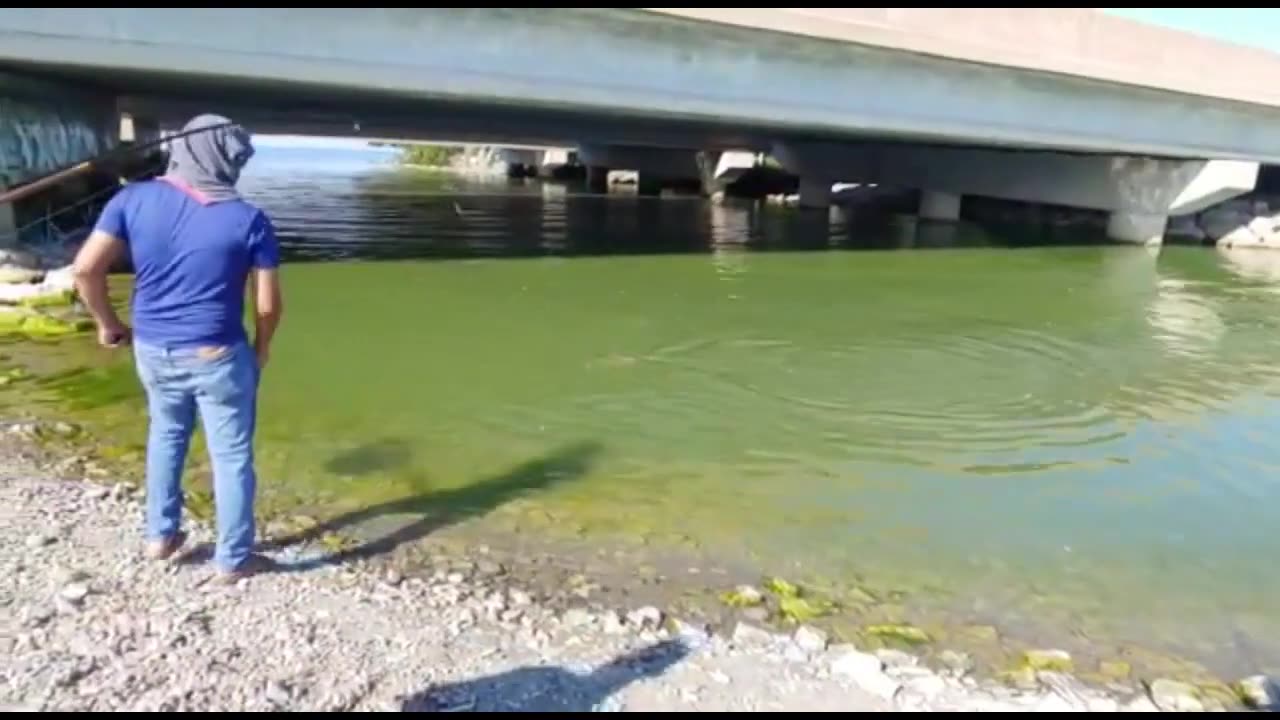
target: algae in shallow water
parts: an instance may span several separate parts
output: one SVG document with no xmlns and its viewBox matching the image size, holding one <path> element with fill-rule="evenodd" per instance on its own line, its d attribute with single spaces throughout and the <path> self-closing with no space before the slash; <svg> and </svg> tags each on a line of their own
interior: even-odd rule
<svg viewBox="0 0 1280 720">
<path fill-rule="evenodd" d="M 829 614 L 834 610 L 834 606 L 829 602 L 815 599 L 809 599 L 798 597 L 780 597 L 779 602 L 779 615 L 789 623 L 803 623 Z"/>
<path fill-rule="evenodd" d="M 874 625 L 867 628 L 869 634 L 883 638 L 898 640 L 911 645 L 928 644 L 931 640 L 930 636 L 923 630 L 910 625 L 900 624 L 883 624 L 881 625 Z"/>
<path fill-rule="evenodd" d="M 757 590 L 749 586 L 742 586 L 722 593 L 720 597 L 721 601 L 727 606 L 733 608 L 742 608 L 758 606 L 764 603 L 764 596 Z"/>
<path fill-rule="evenodd" d="M 1025 652 L 1022 659 L 1022 665 L 1036 671 L 1071 673 L 1075 668 L 1070 654 L 1061 650 L 1033 650 Z"/>
<path fill-rule="evenodd" d="M 799 597 L 800 593 L 799 588 L 795 585 L 781 578 L 771 578 L 765 582 L 765 588 L 772 593 L 782 598 L 794 598 Z"/>
</svg>

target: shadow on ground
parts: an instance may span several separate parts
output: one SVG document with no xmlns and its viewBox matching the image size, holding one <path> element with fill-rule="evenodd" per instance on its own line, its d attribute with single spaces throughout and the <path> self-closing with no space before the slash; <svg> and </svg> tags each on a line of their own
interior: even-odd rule
<svg viewBox="0 0 1280 720">
<path fill-rule="evenodd" d="M 605 707 L 612 695 L 633 682 L 661 675 L 689 654 L 688 646 L 678 641 L 667 641 L 619 657 L 589 673 L 581 674 L 556 666 L 526 667 L 473 680 L 432 686 L 404 700 L 401 709 L 406 712 L 589 712 L 610 709 Z"/>
<path fill-rule="evenodd" d="M 264 550 L 278 550 L 316 540 L 330 534 L 361 526 L 383 516 L 409 516 L 410 520 L 391 532 L 361 541 L 354 546 L 313 561 L 290 563 L 279 568 L 284 571 L 297 570 L 376 556 L 391 552 L 402 545 L 414 542 L 444 527 L 486 514 L 526 494 L 580 478 L 587 473 L 602 449 L 598 443 L 586 442 L 564 447 L 550 454 L 519 465 L 502 474 L 461 487 L 425 492 L 398 500 L 378 504 L 340 515 L 306 530 L 273 540 L 263 546 Z M 407 462 L 407 453 L 402 453 L 397 443 L 391 441 L 343 453 L 330 462 L 330 467 L 359 472 L 370 468 L 387 469 L 388 463 Z"/>
</svg>

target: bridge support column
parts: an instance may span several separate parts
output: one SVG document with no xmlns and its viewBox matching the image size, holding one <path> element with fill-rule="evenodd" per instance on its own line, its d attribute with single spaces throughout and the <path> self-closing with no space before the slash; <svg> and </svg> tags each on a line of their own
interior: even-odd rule
<svg viewBox="0 0 1280 720">
<path fill-rule="evenodd" d="M 640 196 L 655 197 L 660 196 L 663 188 L 662 178 L 650 173 L 640 172 L 637 178 L 637 191 Z"/>
<path fill-rule="evenodd" d="M 919 215 L 922 219 L 937 221 L 954 222 L 960 219 L 961 198 L 960 194 L 927 190 L 921 192 Z"/>
<path fill-rule="evenodd" d="M 578 151 L 579 160 L 589 168 L 589 179 L 596 167 L 636 171 L 638 178 L 638 192 L 643 195 L 656 195 L 664 185 L 700 183 L 701 176 L 697 149 L 685 149 L 606 145 L 582 145 Z"/>
<path fill-rule="evenodd" d="M 604 166 L 588 165 L 586 171 L 586 180 L 588 191 L 592 193 L 601 194 L 608 192 L 608 184 L 609 168 Z"/>
<path fill-rule="evenodd" d="M 17 228 L 16 219 L 12 202 L 0 204 L 0 249 L 5 248 L 13 249 L 17 244 Z M 5 189 L 1 184 L 0 189 Z"/>
<path fill-rule="evenodd" d="M 799 204 L 801 208 L 816 209 L 827 209 L 831 204 L 833 193 L 833 181 L 819 177 L 801 175 L 799 183 Z"/>
<path fill-rule="evenodd" d="M 1164 235 L 1168 224 L 1168 216 L 1164 215 L 1129 211 L 1114 211 L 1109 214 L 1106 231 L 1109 238 L 1121 242 L 1149 246 L 1162 244 Z"/>
</svg>

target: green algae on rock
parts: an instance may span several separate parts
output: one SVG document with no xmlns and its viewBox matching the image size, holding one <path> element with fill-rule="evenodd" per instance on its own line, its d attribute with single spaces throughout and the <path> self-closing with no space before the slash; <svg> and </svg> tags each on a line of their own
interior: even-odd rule
<svg viewBox="0 0 1280 720">
<path fill-rule="evenodd" d="M 1070 654 L 1061 650 L 1030 650 L 1023 654 L 1022 662 L 1024 666 L 1038 672 L 1043 671 L 1050 672 L 1071 673 L 1074 669 L 1074 664 Z"/>
<path fill-rule="evenodd" d="M 733 608 L 742 608 L 759 606 L 764 603 L 764 597 L 762 593 L 755 588 L 748 585 L 743 585 L 732 590 L 722 593 L 720 597 L 721 601 L 727 606 Z"/>
<path fill-rule="evenodd" d="M 931 643 L 931 636 L 922 629 L 906 624 L 881 624 L 870 626 L 866 629 L 869 634 L 875 636 L 887 639 L 897 640 L 912 645 L 919 645 Z"/>
</svg>

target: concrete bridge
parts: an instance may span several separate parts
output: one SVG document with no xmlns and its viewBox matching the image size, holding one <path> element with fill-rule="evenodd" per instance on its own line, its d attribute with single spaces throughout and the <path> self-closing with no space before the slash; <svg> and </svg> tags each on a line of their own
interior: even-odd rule
<svg viewBox="0 0 1280 720">
<path fill-rule="evenodd" d="M 1192 213 L 1253 188 L 1260 164 L 1280 164 L 1280 56 L 1077 9 L 723 9 L 687 8 L 583 9 L 173 9 L 5 9 L 0 13 L 0 101 L 23 110 L 25 138 L 43 121 L 54 136 L 99 137 L 106 110 L 165 124 L 208 109 L 227 113 L 257 130 L 574 147 L 596 168 L 620 167 L 661 175 L 698 152 L 770 153 L 801 177 L 802 204 L 823 206 L 834 182 L 878 182 L 921 188 L 923 216 L 954 219 L 966 193 L 1108 211 L 1112 238 L 1139 243 L 1160 242 L 1170 215 Z M 14 143 L 15 129 L 0 113 L 0 156 L 5 183 L 18 182 L 54 157 Z M 59 104 L 21 87 L 38 81 L 94 101 Z"/>
</svg>

